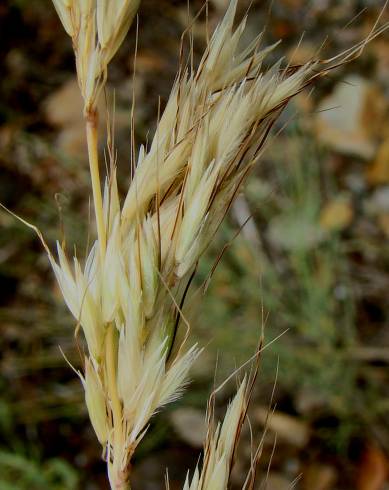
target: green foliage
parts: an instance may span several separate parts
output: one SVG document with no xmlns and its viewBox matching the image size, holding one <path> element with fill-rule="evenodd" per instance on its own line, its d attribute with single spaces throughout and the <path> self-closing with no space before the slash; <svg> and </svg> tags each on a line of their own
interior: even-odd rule
<svg viewBox="0 0 389 490">
<path fill-rule="evenodd" d="M 51 459 L 43 463 L 30 459 L 20 453 L 16 454 L 2 450 L 0 453 L 0 489 L 5 490 L 75 490 L 78 486 L 78 477 L 76 473 L 69 464 L 59 458 Z"/>
<path fill-rule="evenodd" d="M 259 244 L 245 240 L 244 232 L 233 241 L 213 277 L 200 322 L 202 334 L 208 339 L 210 330 L 213 340 L 210 344 L 223 352 L 220 361 L 222 370 L 226 372 L 249 357 L 256 345 L 263 315 L 266 320 L 266 341 L 282 336 L 271 345 L 264 357 L 261 379 L 274 380 L 277 356 L 280 360 L 278 387 L 294 394 L 295 401 L 303 392 L 314 398 L 312 409 L 330 413 L 346 421 L 346 415 L 353 414 L 357 372 L 355 363 L 349 362 L 348 351 L 355 343 L 355 302 L 350 282 L 345 242 L 339 233 L 323 229 L 320 225 L 320 213 L 326 200 L 337 194 L 337 188 L 320 166 L 322 155 L 307 139 L 295 133 L 270 152 L 271 165 L 261 169 L 261 175 L 266 174 L 266 180 L 255 176 L 249 184 L 245 194 L 260 238 Z M 233 239 L 237 225 L 231 223 L 220 232 L 222 242 Z M 332 435 L 339 434 L 339 445 L 343 444 L 343 434 L 348 438 L 352 431 L 333 430 Z M 202 274 L 203 280 L 212 263 L 206 262 Z M 216 250 L 221 243 L 215 243 Z"/>
</svg>

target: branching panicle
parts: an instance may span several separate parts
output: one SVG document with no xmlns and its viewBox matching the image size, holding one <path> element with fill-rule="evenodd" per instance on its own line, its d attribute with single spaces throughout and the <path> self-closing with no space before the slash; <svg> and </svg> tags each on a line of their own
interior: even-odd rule
<svg viewBox="0 0 389 490">
<path fill-rule="evenodd" d="M 290 99 L 343 59 L 338 57 L 325 62 L 311 61 L 302 66 L 284 68 L 278 63 L 266 70 L 262 62 L 277 44 L 260 50 L 261 35 L 242 51 L 239 46 L 245 27 L 245 19 L 233 29 L 237 0 L 232 0 L 224 18 L 210 39 L 197 69 L 182 66 L 149 148 L 140 148 L 130 184 L 122 205 L 119 200 L 114 160 L 102 197 L 98 163 L 96 101 L 105 83 L 108 64 L 125 37 L 139 4 L 139 0 L 53 0 L 63 25 L 73 41 L 79 85 L 84 98 L 89 158 L 98 238 L 91 248 L 84 269 L 76 256 L 71 267 L 65 252 L 58 243 L 58 260 L 48 254 L 66 303 L 84 333 L 88 351 L 83 380 L 87 408 L 97 437 L 106 450 L 109 479 L 113 489 L 127 489 L 130 460 L 154 412 L 178 397 L 186 383 L 188 371 L 200 352 L 197 346 L 187 347 L 189 328 L 182 312 L 183 301 L 199 260 L 210 242 L 250 170 L 260 157 L 271 128 Z M 243 381 L 224 421 L 207 438 L 203 468 L 196 471 L 191 483 L 186 482 L 185 490 L 226 489 L 236 436 L 240 428 L 247 404 L 247 382 Z M 343 60 L 348 61 L 361 46 L 344 53 Z M 176 334 L 180 323 L 187 326 L 185 337 Z"/>
</svg>

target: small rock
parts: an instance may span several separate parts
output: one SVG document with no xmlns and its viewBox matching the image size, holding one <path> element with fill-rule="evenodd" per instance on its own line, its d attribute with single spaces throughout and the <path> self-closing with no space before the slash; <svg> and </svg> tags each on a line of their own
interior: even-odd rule
<svg viewBox="0 0 389 490">
<path fill-rule="evenodd" d="M 5 124 L 1 126 L 0 127 L 0 152 L 6 150 L 11 144 L 13 140 L 15 132 L 15 127 L 14 129 L 11 125 Z"/>
<path fill-rule="evenodd" d="M 202 411 L 186 407 L 175 410 L 171 415 L 170 419 L 175 430 L 182 440 L 191 446 L 197 448 L 201 448 L 205 440 L 207 430 L 206 426 L 204 413 Z"/>
<path fill-rule="evenodd" d="M 46 120 L 51 124 L 59 128 L 58 137 L 56 143 L 56 149 L 70 157 L 86 158 L 86 151 L 87 147 L 86 140 L 85 122 L 83 114 L 84 103 L 80 91 L 77 80 L 73 78 L 63 84 L 60 88 L 47 98 L 43 104 Z M 99 140 L 102 147 L 105 143 L 106 123 L 105 116 L 107 109 L 104 96 L 101 96 L 98 101 L 97 108 L 100 115 L 98 123 Z M 117 110 L 116 108 L 114 125 L 116 132 L 129 123 L 129 111 Z M 108 96 L 108 109 L 112 111 L 112 102 Z"/>
<path fill-rule="evenodd" d="M 288 51 L 287 56 L 288 62 L 294 65 L 301 65 L 306 63 L 314 58 L 317 54 L 317 46 L 314 44 L 306 41 L 301 43 L 296 47 L 294 47 Z"/>
<path fill-rule="evenodd" d="M 331 490 L 336 482 L 337 478 L 337 474 L 336 470 L 332 466 L 320 464 L 313 464 L 306 468 L 303 472 L 302 486 L 302 490 Z"/>
<path fill-rule="evenodd" d="M 344 229 L 348 227 L 351 223 L 354 215 L 351 199 L 347 197 L 338 197 L 328 202 L 325 206 L 321 212 L 320 217 L 320 224 L 323 229 L 329 231 L 339 231 Z"/>
<path fill-rule="evenodd" d="M 57 90 L 48 97 L 44 103 L 44 109 L 46 118 L 49 123 L 53 125 L 62 127 L 79 122 L 83 122 L 83 109 L 84 103 L 80 91 L 77 80 L 73 78 L 66 82 Z"/>
<path fill-rule="evenodd" d="M 151 50 L 143 50 L 138 52 L 136 58 L 136 62 L 137 78 L 139 78 L 139 73 L 153 73 L 162 71 L 166 70 L 167 66 L 165 61 L 158 54 Z M 134 59 L 132 56 L 131 61 L 131 67 L 134 63 Z"/>
<path fill-rule="evenodd" d="M 303 7 L 304 1 L 305 0 L 280 0 L 280 3 L 286 7 L 286 8 L 297 9 Z"/>
<path fill-rule="evenodd" d="M 225 12 L 228 7 L 229 3 L 229 0 L 211 0 L 211 2 L 216 10 L 220 11 L 221 12 Z"/>
<path fill-rule="evenodd" d="M 355 172 L 351 172 L 351 173 L 345 175 L 344 178 L 344 182 L 348 189 L 354 194 L 360 194 L 362 193 L 367 189 L 365 177 L 359 173 Z"/>
<path fill-rule="evenodd" d="M 375 216 L 379 215 L 382 213 L 389 213 L 389 186 L 384 186 L 376 189 L 370 198 L 365 204 L 365 209 L 368 214 Z"/>
<path fill-rule="evenodd" d="M 356 489 L 359 490 L 382 490 L 389 474 L 388 471 L 388 461 L 383 451 L 377 446 L 373 444 L 368 444 L 364 451 L 360 462 L 357 476 Z"/>
<path fill-rule="evenodd" d="M 85 156 L 86 158 L 87 150 L 87 145 L 85 133 L 85 126 L 84 122 L 79 122 L 79 123 L 66 127 L 59 132 L 56 142 L 57 149 L 58 149 L 62 152 L 69 157 L 79 158 Z"/>
<path fill-rule="evenodd" d="M 375 159 L 372 164 L 368 167 L 366 176 L 369 183 L 373 185 L 382 184 L 389 184 L 389 138 L 383 142 L 379 148 Z"/>
<path fill-rule="evenodd" d="M 318 225 L 306 217 L 295 214 L 295 216 L 283 215 L 273 218 L 269 224 L 268 233 L 269 240 L 276 246 L 283 249 L 291 251 L 304 250 L 308 250 L 321 242 L 324 236 L 323 232 Z"/>
<path fill-rule="evenodd" d="M 14 48 L 9 51 L 5 58 L 5 62 L 8 68 L 12 72 L 12 76 L 15 80 L 19 77 L 24 77 L 27 70 L 28 64 L 28 60 L 26 60 L 23 50 L 18 49 Z"/>
<path fill-rule="evenodd" d="M 382 36 L 375 41 L 374 46 L 374 53 L 376 58 L 377 66 L 377 76 L 380 81 L 386 85 L 389 77 L 389 41 L 386 36 Z"/>
<path fill-rule="evenodd" d="M 307 416 L 309 416 L 316 411 L 320 411 L 327 406 L 327 402 L 325 397 L 323 395 L 319 395 L 316 390 L 305 388 L 303 388 L 296 393 L 295 401 L 295 405 L 297 412 Z"/>
<path fill-rule="evenodd" d="M 317 109 L 318 111 L 315 127 L 317 139 L 340 153 L 352 155 L 365 159 L 373 159 L 376 149 L 375 139 L 380 135 L 385 123 L 387 104 L 384 97 L 375 85 L 357 75 L 350 75 L 337 85 L 333 93 L 321 101 Z"/>
<path fill-rule="evenodd" d="M 265 482 L 266 480 L 266 485 L 263 487 L 267 489 L 265 490 L 289 490 L 292 488 L 291 485 L 292 482 L 287 479 L 280 474 L 275 472 L 270 472 L 268 476 L 264 481 Z"/>
<path fill-rule="evenodd" d="M 268 429 L 276 433 L 278 437 L 282 439 L 290 444 L 299 448 L 304 448 L 307 444 L 309 440 L 311 431 L 307 424 L 297 418 L 281 412 L 273 412 L 269 414 L 269 410 L 264 407 L 259 407 L 254 411 L 254 416 L 258 423 L 264 426 L 266 425 Z"/>
<path fill-rule="evenodd" d="M 47 121 L 54 126 L 58 127 L 59 131 L 56 143 L 56 149 L 60 152 L 69 157 L 86 158 L 86 141 L 85 124 L 83 116 L 83 110 L 84 104 L 76 78 L 72 78 L 63 84 L 61 87 L 48 97 L 44 103 L 44 110 Z"/>
<path fill-rule="evenodd" d="M 389 239 L 389 213 L 384 213 L 379 216 L 378 216 L 377 220 L 380 228 Z"/>
</svg>

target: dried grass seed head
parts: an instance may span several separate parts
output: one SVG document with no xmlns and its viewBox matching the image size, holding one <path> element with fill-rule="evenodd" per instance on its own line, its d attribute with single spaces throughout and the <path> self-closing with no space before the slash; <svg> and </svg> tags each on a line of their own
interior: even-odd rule
<svg viewBox="0 0 389 490">
<path fill-rule="evenodd" d="M 190 484 L 188 476 L 182 490 L 225 490 L 228 486 L 236 444 L 245 415 L 248 401 L 247 382 L 246 378 L 244 378 L 235 396 L 227 409 L 223 423 L 218 422 L 215 430 L 208 424 L 208 433 L 204 448 L 203 464 L 201 472 L 197 466 Z M 208 422 L 210 425 L 210 416 Z"/>
<path fill-rule="evenodd" d="M 84 113 L 93 113 L 100 92 L 105 83 L 108 65 L 122 43 L 128 31 L 139 6 L 140 0 L 52 0 L 65 30 L 72 39 L 76 58 L 76 65 L 79 84 L 84 100 Z"/>
<path fill-rule="evenodd" d="M 270 128 L 291 97 L 298 93 L 312 77 L 316 64 L 312 62 L 293 70 L 283 69 L 279 63 L 267 70 L 262 69 L 263 59 L 275 46 L 258 51 L 258 38 L 243 51 L 239 51 L 239 41 L 244 30 L 244 20 L 234 31 L 233 24 L 237 1 L 231 3 L 224 19 L 213 35 L 197 70 L 182 67 L 160 121 L 149 149 L 141 147 L 133 177 L 122 207 L 119 201 L 115 171 L 111 174 L 104 191 L 104 215 L 107 238 L 106 254 L 99 254 L 97 243 L 93 246 L 83 271 L 77 257 L 72 271 L 62 247 L 58 248 L 59 264 L 51 257 L 52 264 L 68 307 L 84 331 L 90 357 L 85 369 L 88 373 L 88 408 L 99 440 L 106 441 L 102 408 L 105 402 L 108 430 L 107 446 L 112 456 L 109 462 L 110 479 L 114 478 L 113 457 L 124 472 L 138 442 L 142 438 L 149 419 L 160 407 L 178 397 L 186 381 L 188 371 L 199 353 L 196 346 L 189 349 L 177 344 L 175 331 L 183 318 L 181 308 L 182 294 L 200 257 L 226 213 L 248 172 L 259 157 Z M 101 70 L 102 53 L 111 42 L 111 55 L 123 33 L 116 38 L 109 36 L 110 25 L 105 26 L 96 9 L 115 4 L 119 10 L 129 2 L 85 2 L 81 18 L 79 3 L 56 0 L 56 6 L 65 25 L 71 18 L 71 33 L 82 32 L 86 45 L 76 40 L 86 53 L 78 75 L 89 72 L 89 95 L 94 92 L 97 80 L 106 73 Z M 207 464 L 201 474 L 197 471 L 190 488 L 222 488 L 231 462 L 232 436 L 224 422 L 207 442 Z M 117 380 L 116 386 L 121 412 L 119 422 L 111 417 L 112 402 L 104 373 L 107 323 L 115 328 Z M 234 428 L 244 405 L 242 393 L 231 406 L 225 418 Z M 111 432 L 120 432 L 120 438 L 112 439 Z"/>
<path fill-rule="evenodd" d="M 263 74 L 260 70 L 263 58 L 269 50 L 254 52 L 256 44 L 239 53 L 238 44 L 244 28 L 244 21 L 233 31 L 233 21 L 237 2 L 233 1 L 223 21 L 212 37 L 197 71 L 183 70 L 174 86 L 149 151 L 141 150 L 133 179 L 121 211 L 118 196 L 115 171 L 111 175 L 104 192 L 105 225 L 108 238 L 106 255 L 101 257 L 96 243 L 92 248 L 83 271 L 76 257 L 72 271 L 62 248 L 58 247 L 59 265 L 52 259 L 54 270 L 69 308 L 83 329 L 92 360 L 101 364 L 105 338 L 105 325 L 113 322 L 118 333 L 118 389 L 126 417 L 126 426 L 132 431 L 126 435 L 133 441 L 138 437 L 141 427 L 158 407 L 177 396 L 190 366 L 198 352 L 195 348 L 185 353 L 179 349 L 167 367 L 167 354 L 172 348 L 166 326 L 176 323 L 177 307 L 175 297 L 209 241 L 215 228 L 222 219 L 245 174 L 257 157 L 245 159 L 245 155 L 255 154 L 260 139 L 266 136 L 268 128 L 288 99 L 300 90 L 312 70 L 310 63 L 291 75 L 277 65 Z M 80 6 L 77 2 L 59 3 L 62 17 L 71 13 L 72 27 L 82 32 L 84 42 L 93 33 L 92 40 L 98 40 L 97 9 L 108 6 L 109 2 L 95 3 L 91 0 Z M 99 26 L 105 50 L 109 39 L 109 32 Z M 113 3 L 118 9 L 129 3 Z"/>
</svg>

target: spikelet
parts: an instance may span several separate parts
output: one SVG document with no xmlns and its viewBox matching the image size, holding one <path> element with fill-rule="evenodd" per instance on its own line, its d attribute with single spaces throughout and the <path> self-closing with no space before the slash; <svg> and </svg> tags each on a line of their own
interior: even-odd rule
<svg viewBox="0 0 389 490">
<path fill-rule="evenodd" d="M 77 74 L 80 87 L 85 103 L 84 111 L 86 115 L 93 111 L 100 92 L 105 83 L 107 67 L 112 58 L 122 43 L 127 33 L 138 8 L 140 0 L 52 0 L 61 21 L 68 35 L 72 38 L 76 59 Z"/>
<path fill-rule="evenodd" d="M 100 379 L 93 366 L 90 360 L 86 357 L 85 364 L 85 379 L 84 383 L 85 393 L 85 398 L 88 411 L 90 415 L 92 425 L 99 441 L 103 446 L 108 442 L 108 426 L 107 419 L 105 394 L 102 387 Z"/>
<path fill-rule="evenodd" d="M 190 483 L 188 475 L 186 479 L 183 490 L 227 490 L 232 467 L 234 453 L 246 412 L 249 395 L 247 388 L 248 383 L 245 377 L 227 409 L 223 423 L 218 422 L 215 430 L 210 425 L 211 414 L 208 414 L 208 431 L 204 449 L 203 464 L 201 470 L 197 466 Z"/>
</svg>

